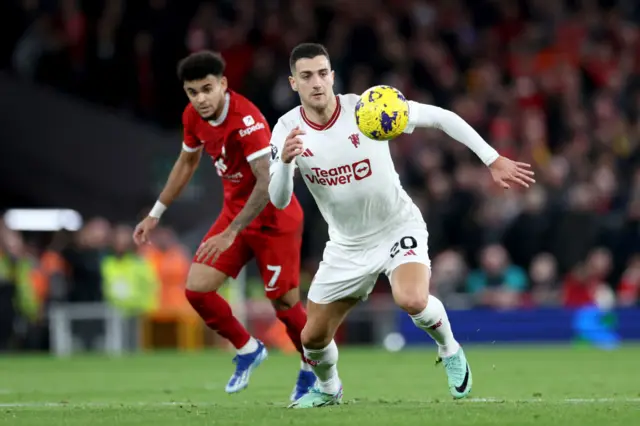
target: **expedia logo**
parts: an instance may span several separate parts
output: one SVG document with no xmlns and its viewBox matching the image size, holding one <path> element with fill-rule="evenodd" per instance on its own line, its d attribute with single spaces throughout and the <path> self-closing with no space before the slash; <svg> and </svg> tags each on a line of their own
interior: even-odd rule
<svg viewBox="0 0 640 426">
<path fill-rule="evenodd" d="M 265 124 L 261 122 L 259 122 L 245 129 L 240 130 L 239 133 L 240 137 L 244 137 L 249 135 L 258 130 L 264 129 L 265 128 Z"/>
</svg>

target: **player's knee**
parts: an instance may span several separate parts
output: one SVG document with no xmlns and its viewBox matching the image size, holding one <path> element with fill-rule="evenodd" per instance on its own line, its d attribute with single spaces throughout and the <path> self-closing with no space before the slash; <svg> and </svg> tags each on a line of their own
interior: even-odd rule
<svg viewBox="0 0 640 426">
<path fill-rule="evenodd" d="M 412 315 L 422 312 L 426 308 L 428 299 L 428 294 L 424 294 L 424 292 L 411 289 L 401 290 L 394 291 L 393 297 L 396 303 L 403 310 Z"/>
<path fill-rule="evenodd" d="M 290 309 L 296 305 L 300 302 L 299 290 L 297 287 L 290 290 L 283 294 L 277 294 L 270 298 L 271 303 L 276 311 L 285 311 Z M 272 295 L 268 292 L 267 292 L 267 297 Z"/>
<path fill-rule="evenodd" d="M 301 333 L 301 342 L 304 347 L 308 349 L 321 349 L 326 347 L 332 341 L 332 337 L 329 333 L 324 330 L 307 326 L 305 326 Z"/>
<path fill-rule="evenodd" d="M 224 283 L 227 277 L 224 273 L 214 268 L 205 265 L 194 263 L 191 267 L 187 278 L 186 289 L 196 292 L 206 292 L 217 291 Z"/>
</svg>

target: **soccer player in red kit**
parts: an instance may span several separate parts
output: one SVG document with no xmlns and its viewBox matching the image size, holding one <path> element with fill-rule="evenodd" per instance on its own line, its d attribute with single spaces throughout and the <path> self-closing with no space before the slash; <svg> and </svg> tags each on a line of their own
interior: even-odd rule
<svg viewBox="0 0 640 426">
<path fill-rule="evenodd" d="M 234 361 L 237 368 L 225 388 L 228 393 L 238 392 L 247 387 L 251 373 L 268 355 L 263 343 L 253 337 L 234 316 L 230 306 L 217 292 L 229 276 L 235 278 L 246 263 L 255 256 L 265 287 L 266 294 L 275 308 L 277 318 L 283 322 L 292 341 L 302 356 L 302 365 L 291 399 L 297 399 L 314 385 L 315 377 L 304 358 L 300 335 L 306 321 L 306 315 L 299 296 L 300 255 L 303 213 L 296 199 L 285 210 L 278 210 L 269 201 L 268 193 L 271 131 L 259 109 L 244 97 L 228 89 L 224 74 L 225 62 L 217 53 L 203 51 L 191 55 L 181 61 L 178 67 L 178 76 L 190 101 L 183 114 L 184 140 L 181 153 L 156 204 L 146 218 L 135 228 L 134 239 L 139 245 L 148 241 L 148 234 L 157 225 L 161 215 L 187 184 L 198 166 L 203 151 L 211 157 L 219 175 L 223 179 L 224 199 L 222 211 L 197 250 L 186 283 L 186 297 L 208 326 L 233 344 L 238 351 Z"/>
</svg>

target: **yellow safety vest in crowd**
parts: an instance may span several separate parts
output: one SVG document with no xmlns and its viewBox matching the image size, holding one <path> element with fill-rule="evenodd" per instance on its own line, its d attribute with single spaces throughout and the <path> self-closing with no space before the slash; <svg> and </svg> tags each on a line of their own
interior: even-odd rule
<svg viewBox="0 0 640 426">
<path fill-rule="evenodd" d="M 11 281 L 13 278 L 12 264 L 9 257 L 0 252 L 0 280 Z"/>
<path fill-rule="evenodd" d="M 125 314 L 136 314 L 150 312 L 157 308 L 160 285 L 159 280 L 150 263 L 145 259 L 134 254 L 126 254 L 122 256 L 110 255 L 104 258 L 101 265 L 103 284 L 103 291 L 106 301 Z"/>
<path fill-rule="evenodd" d="M 31 274 L 35 267 L 32 261 L 28 259 L 19 259 L 16 263 L 15 278 L 17 297 L 17 308 L 24 316 L 33 321 L 38 317 L 40 306 L 33 284 Z"/>
</svg>

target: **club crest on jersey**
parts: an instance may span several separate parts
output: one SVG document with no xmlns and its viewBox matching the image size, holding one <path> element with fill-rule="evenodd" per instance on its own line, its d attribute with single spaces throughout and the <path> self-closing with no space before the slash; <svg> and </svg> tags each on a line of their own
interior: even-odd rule
<svg viewBox="0 0 640 426">
<path fill-rule="evenodd" d="M 354 133 L 355 134 L 352 134 L 348 137 L 350 141 L 356 149 L 360 144 L 359 137 L 359 135 Z"/>
<path fill-rule="evenodd" d="M 216 169 L 218 175 L 222 177 L 226 172 L 228 168 L 224 161 L 224 159 L 222 155 L 215 160 L 214 161 L 214 165 Z"/>
<path fill-rule="evenodd" d="M 225 158 L 224 147 L 221 156 L 214 160 L 214 165 L 216 169 L 217 174 L 223 179 L 228 180 L 235 183 L 239 183 L 242 180 L 243 176 L 242 172 L 231 173 L 227 173 L 229 169 L 225 162 Z"/>
<path fill-rule="evenodd" d="M 224 177 L 224 176 L 228 169 L 228 167 L 225 163 L 226 153 L 225 145 L 222 145 L 221 152 L 220 156 L 216 158 L 213 159 L 215 168 L 216 168 L 217 173 L 220 177 Z"/>
<path fill-rule="evenodd" d="M 246 115 L 248 116 L 243 117 L 243 122 L 247 127 L 252 125 L 255 124 L 255 121 L 251 115 Z"/>
<path fill-rule="evenodd" d="M 271 144 L 270 143 L 271 151 L 271 159 L 275 161 L 278 155 L 278 149 L 275 145 Z"/>
</svg>

